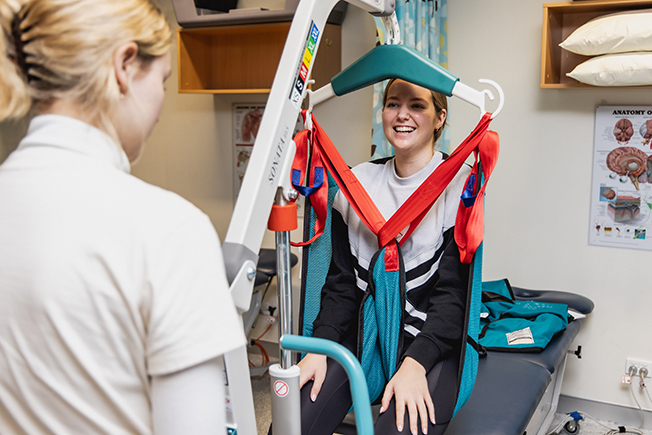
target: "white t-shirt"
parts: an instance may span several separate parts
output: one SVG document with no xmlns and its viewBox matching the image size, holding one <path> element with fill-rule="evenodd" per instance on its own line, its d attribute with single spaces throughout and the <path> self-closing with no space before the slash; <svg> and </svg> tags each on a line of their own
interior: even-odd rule
<svg viewBox="0 0 652 435">
<path fill-rule="evenodd" d="M 433 257 L 437 249 L 442 245 L 444 232 L 454 227 L 461 194 L 470 170 L 469 166 L 463 165 L 422 220 L 402 246 L 401 250 L 406 271 Z M 380 212 L 387 221 L 436 169 L 444 160 L 441 152 L 435 152 L 428 164 L 418 172 L 408 177 L 402 178 L 397 175 L 395 168 L 395 159 L 390 159 L 383 163 L 365 162 L 353 168 L 354 173 Z M 342 216 L 349 229 L 349 240 L 353 253 L 361 267 L 368 269 L 371 259 L 378 249 L 377 237 L 371 231 L 359 218 L 342 193 L 340 190 L 335 197 L 333 206 Z M 397 241 L 401 239 L 409 227 L 405 227 L 397 237 Z M 366 290 L 366 282 L 357 282 L 362 291 Z"/>
<path fill-rule="evenodd" d="M 36 116 L 19 148 L 0 166 L 0 434 L 151 434 L 150 377 L 172 373 L 214 358 L 245 343 L 238 316 L 229 293 L 218 237 L 207 216 L 178 195 L 148 184 L 130 175 L 127 156 L 108 135 L 82 122 L 58 115 Z"/>
</svg>

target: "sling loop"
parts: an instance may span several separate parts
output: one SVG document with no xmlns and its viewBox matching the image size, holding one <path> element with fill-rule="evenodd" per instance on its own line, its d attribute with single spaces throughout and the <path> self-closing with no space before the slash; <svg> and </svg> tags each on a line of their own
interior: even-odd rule
<svg viewBox="0 0 652 435">
<path fill-rule="evenodd" d="M 497 152 L 497 134 L 487 130 L 488 126 L 491 121 L 490 114 L 485 114 L 473 131 L 455 150 L 445 161 L 441 163 L 408 199 L 400 207 L 381 230 L 378 236 L 380 245 L 384 246 L 409 224 L 408 229 L 402 240 L 407 239 L 427 213 L 457 173 L 471 152 L 477 152 L 478 147 L 483 147 L 487 145 L 486 141 L 487 133 L 493 133 L 496 139 L 496 154 Z M 456 225 L 462 224 L 461 230 L 465 229 L 465 222 L 456 221 Z M 481 200 L 478 207 L 471 206 L 471 208 L 483 208 L 484 204 Z M 481 235 L 483 231 L 483 226 L 480 230 Z M 472 249 L 474 253 L 477 245 Z M 470 263 L 470 257 L 466 263 Z M 467 185 L 469 180 L 467 177 Z"/>
<path fill-rule="evenodd" d="M 310 160 L 310 166 L 308 186 L 302 186 L 305 176 L 307 170 L 308 154 L 310 147 L 310 135 L 314 133 L 310 130 L 302 130 L 295 136 L 294 140 L 296 144 L 296 152 L 292 167 L 291 181 L 294 188 L 301 194 L 306 197 L 311 197 L 311 203 L 317 216 L 315 227 L 314 236 L 309 240 L 305 242 L 291 242 L 291 246 L 304 246 L 308 245 L 318 238 L 323 233 L 327 216 L 328 188 L 327 175 L 323 166 L 319 150 L 313 148 Z"/>
<path fill-rule="evenodd" d="M 469 181 L 480 177 L 482 184 L 475 195 L 468 195 L 471 197 L 476 196 L 471 205 L 466 205 L 470 198 L 463 198 L 459 204 L 455 227 L 455 238 L 460 252 L 461 262 L 467 264 L 471 262 L 474 254 L 482 242 L 484 233 L 484 200 L 486 184 L 496 164 L 499 150 L 499 142 L 497 133 L 490 131 L 486 131 L 484 138 L 474 152 L 475 160 L 471 173 L 467 179 L 467 187 L 464 192 L 467 193 Z"/>
</svg>

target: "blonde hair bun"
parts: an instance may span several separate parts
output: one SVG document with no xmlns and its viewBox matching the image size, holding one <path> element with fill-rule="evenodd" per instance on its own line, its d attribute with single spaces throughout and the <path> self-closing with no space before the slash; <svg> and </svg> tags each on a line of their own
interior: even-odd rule
<svg viewBox="0 0 652 435">
<path fill-rule="evenodd" d="M 112 69 L 112 60 L 115 50 L 123 44 L 132 41 L 137 43 L 140 56 L 145 59 L 158 57 L 168 52 L 172 41 L 172 32 L 162 12 L 151 0 L 0 0 L 0 20 L 4 31 L 0 41 L 0 78 L 0 120 L 24 116 L 31 107 L 42 108 L 55 100 L 65 98 L 75 101 L 92 116 L 105 123 L 106 115 L 119 98 L 119 91 Z M 19 67 L 21 55 L 26 64 L 24 70 Z M 21 41 L 18 45 L 14 41 L 15 35 L 20 35 Z M 18 20 L 18 24 L 12 29 L 13 20 Z M 23 53 L 16 52 L 22 46 Z"/>
</svg>

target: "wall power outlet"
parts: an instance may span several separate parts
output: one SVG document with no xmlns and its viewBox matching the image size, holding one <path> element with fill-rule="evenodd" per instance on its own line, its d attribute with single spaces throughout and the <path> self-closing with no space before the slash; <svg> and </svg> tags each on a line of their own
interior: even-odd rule
<svg viewBox="0 0 652 435">
<path fill-rule="evenodd" d="M 638 376 L 641 368 L 646 368 L 648 372 L 646 377 L 651 377 L 652 373 L 650 373 L 652 370 L 652 362 L 633 359 L 628 357 L 626 361 L 625 373 L 629 373 L 629 368 L 633 366 L 637 368 L 635 376 Z"/>
</svg>

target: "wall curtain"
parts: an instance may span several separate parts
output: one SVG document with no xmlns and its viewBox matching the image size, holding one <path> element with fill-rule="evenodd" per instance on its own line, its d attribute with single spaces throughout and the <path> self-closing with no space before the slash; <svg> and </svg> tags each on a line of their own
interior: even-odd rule
<svg viewBox="0 0 652 435">
<path fill-rule="evenodd" d="M 396 13 L 400 27 L 402 44 L 414 48 L 448 70 L 447 21 L 447 0 L 396 0 Z M 373 106 L 372 159 L 393 156 L 393 148 L 386 142 L 382 127 L 382 98 L 386 82 L 374 84 Z M 437 149 L 449 153 L 449 132 L 447 126 L 437 144 Z M 377 44 L 382 44 L 386 40 L 384 26 L 380 18 L 375 18 L 377 30 Z"/>
</svg>

